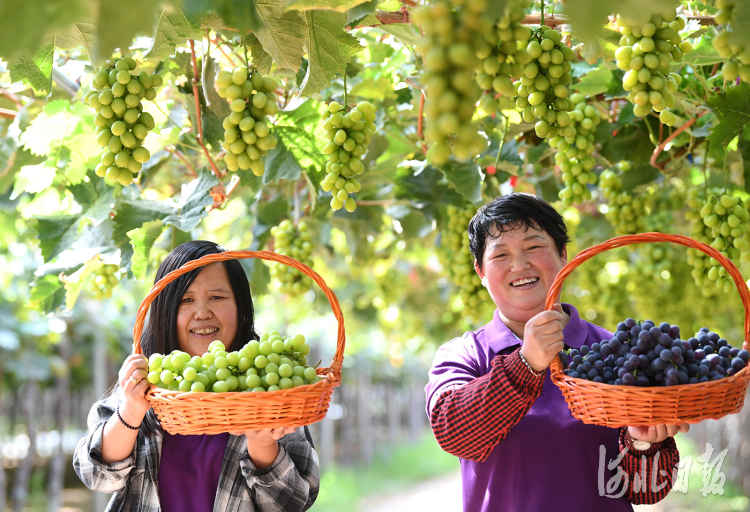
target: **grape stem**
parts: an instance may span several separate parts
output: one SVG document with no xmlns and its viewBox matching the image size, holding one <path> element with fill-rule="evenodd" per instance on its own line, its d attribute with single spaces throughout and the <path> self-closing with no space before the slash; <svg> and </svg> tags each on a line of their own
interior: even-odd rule
<svg viewBox="0 0 750 512">
<path fill-rule="evenodd" d="M 219 185 L 221 185 L 221 174 L 215 163 L 211 157 L 203 139 L 200 97 L 198 88 L 199 78 L 199 74 L 197 66 L 194 40 L 190 38 L 189 42 L 191 51 L 191 57 L 194 74 L 192 81 L 192 85 L 195 103 L 196 131 L 196 138 L 197 142 L 202 149 L 209 162 L 211 168 L 216 177 L 219 181 Z M 220 190 L 214 193 L 214 200 L 222 202 L 226 200 L 226 196 L 222 185 Z"/>
<path fill-rule="evenodd" d="M 0 117 L 3 118 L 11 119 L 15 119 L 15 118 L 18 112 L 3 108 L 0 108 Z"/>
<path fill-rule="evenodd" d="M 197 177 L 197 174 L 192 164 L 188 160 L 185 155 L 175 148 L 166 147 L 165 149 L 172 155 L 177 156 L 186 165 L 193 175 L 195 177 Z"/>
<path fill-rule="evenodd" d="M 697 119 L 710 112 L 706 109 L 695 117 L 690 119 L 678 128 L 655 148 L 650 160 L 650 164 L 654 167 L 663 171 L 665 169 L 656 163 L 658 157 L 669 143 L 681 133 L 697 121 Z M 644 119 L 650 131 L 653 139 L 653 134 L 650 126 L 646 120 Z"/>
<path fill-rule="evenodd" d="M 540 0 L 540 26 L 544 25 L 544 14 L 545 0 Z"/>
<path fill-rule="evenodd" d="M 201 69 L 201 83 L 206 104 L 207 107 L 211 105 L 206 88 L 205 76 L 207 65 L 208 60 L 210 57 L 210 46 L 209 29 L 207 27 L 205 31 L 207 43 L 207 48 L 203 54 L 203 65 Z M 203 41 L 201 41 L 201 48 L 203 52 Z"/>
<path fill-rule="evenodd" d="M 343 81 L 344 99 L 343 104 L 344 102 L 344 111 L 348 113 L 347 96 L 347 87 L 346 74 L 346 70 L 344 70 L 343 77 Z"/>
</svg>

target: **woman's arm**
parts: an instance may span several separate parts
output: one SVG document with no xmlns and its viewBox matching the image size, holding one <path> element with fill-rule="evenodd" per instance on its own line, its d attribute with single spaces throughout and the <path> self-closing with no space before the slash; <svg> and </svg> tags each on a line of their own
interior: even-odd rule
<svg viewBox="0 0 750 512">
<path fill-rule="evenodd" d="M 630 448 L 627 439 L 628 426 L 620 429 L 619 444 L 621 451 L 628 447 L 628 451 L 623 458 L 621 466 L 627 477 L 628 486 L 625 497 L 629 502 L 637 505 L 646 504 L 654 504 L 665 498 L 673 486 L 679 462 L 679 453 L 673 436 L 667 437 L 660 442 L 654 442 L 647 451 L 637 451 Z"/>
<path fill-rule="evenodd" d="M 520 358 L 519 349 L 508 355 L 497 355 L 492 362 L 492 368 L 488 374 L 474 379 L 458 387 L 450 388 L 442 392 L 432 408 L 430 418 L 432 428 L 437 441 L 444 450 L 461 458 L 479 461 L 485 461 L 497 443 L 506 437 L 508 433 L 526 414 L 541 393 L 544 380 L 544 373 L 536 377 Z"/>
<path fill-rule="evenodd" d="M 277 455 L 269 466 L 261 470 L 253 463 L 257 459 L 262 463 L 256 454 L 251 460 L 250 454 L 245 454 L 240 462 L 242 473 L 252 491 L 254 505 L 259 512 L 301 512 L 310 508 L 318 495 L 320 478 L 318 457 L 307 434 L 307 429 L 303 427 L 277 441 Z"/>
</svg>

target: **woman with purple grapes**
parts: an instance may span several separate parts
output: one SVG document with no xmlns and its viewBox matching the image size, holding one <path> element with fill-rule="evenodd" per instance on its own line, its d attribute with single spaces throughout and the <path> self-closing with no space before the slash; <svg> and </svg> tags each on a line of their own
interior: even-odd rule
<svg viewBox="0 0 750 512">
<path fill-rule="evenodd" d="M 427 411 L 435 437 L 443 449 L 461 458 L 464 511 L 632 511 L 632 504 L 652 504 L 664 498 L 672 487 L 680 458 L 673 436 L 690 428 L 687 424 L 613 428 L 587 424 L 573 418 L 559 388 L 551 382 L 548 366 L 563 349 L 569 350 L 575 370 L 598 382 L 642 384 L 646 372 L 636 369 L 650 363 L 649 352 L 631 351 L 630 342 L 640 343 L 640 331 L 647 332 L 659 341 L 669 338 L 670 356 L 685 359 L 685 354 L 670 351 L 673 344 L 682 351 L 687 347 L 673 343 L 680 336 L 672 325 L 645 322 L 639 326 L 631 318 L 620 324 L 615 334 L 582 319 L 573 305 L 559 303 L 559 294 L 553 310 L 545 310 L 546 297 L 557 274 L 567 262 L 566 244 L 569 240 L 563 217 L 544 200 L 529 194 L 515 193 L 497 198 L 481 207 L 468 226 L 470 247 L 475 259 L 475 268 L 497 307 L 491 323 L 444 344 L 435 355 L 427 388 Z M 616 370 L 613 364 L 615 352 L 622 368 Z"/>
</svg>

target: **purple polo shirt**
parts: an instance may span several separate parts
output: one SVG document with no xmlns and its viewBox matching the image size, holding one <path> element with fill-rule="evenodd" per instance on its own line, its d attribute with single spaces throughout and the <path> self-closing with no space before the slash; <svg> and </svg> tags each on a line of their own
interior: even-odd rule
<svg viewBox="0 0 750 512">
<path fill-rule="evenodd" d="M 159 467 L 159 498 L 162 512 L 212 512 L 230 434 L 206 435 L 171 435 L 165 431 L 163 441 Z"/>
<path fill-rule="evenodd" d="M 613 474 L 605 464 L 600 469 L 600 445 L 605 446 L 607 463 L 617 457 L 619 429 L 585 424 L 573 418 L 560 390 L 551 380 L 547 369 L 542 391 L 528 412 L 495 447 L 485 462 L 460 459 L 462 476 L 464 512 L 539 511 L 571 512 L 632 511 L 632 505 L 624 498 L 612 498 L 600 495 L 601 478 L 605 489 Z M 436 354 L 426 387 L 428 414 L 444 387 L 468 382 L 490 372 L 492 359 L 497 355 L 509 355 L 522 343 L 500 319 L 497 309 L 492 321 L 476 331 L 467 333 L 443 345 Z M 581 319 L 576 309 L 567 303 L 562 306 L 571 318 L 563 332 L 566 345 L 577 348 L 611 338 L 611 332 Z"/>
</svg>

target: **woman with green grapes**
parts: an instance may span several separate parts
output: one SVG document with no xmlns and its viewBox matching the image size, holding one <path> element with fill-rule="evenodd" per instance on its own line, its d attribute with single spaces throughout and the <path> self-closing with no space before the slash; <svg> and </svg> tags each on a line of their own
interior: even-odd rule
<svg viewBox="0 0 750 512">
<path fill-rule="evenodd" d="M 247 278 L 238 260 L 212 263 L 184 274 L 168 285 L 154 300 L 141 342 L 143 353 L 129 356 L 122 365 L 114 391 L 92 406 L 88 420 L 89 434 L 79 442 L 74 455 L 74 468 L 88 489 L 114 494 L 106 510 L 153 511 L 232 511 L 295 512 L 309 509 L 317 497 L 319 485 L 318 459 L 308 429 L 282 428 L 213 435 L 172 435 L 163 430 L 145 395 L 149 388 L 148 371 L 150 354 L 170 354 L 177 349 L 193 357 L 219 352 L 225 341 L 229 352 L 238 350 L 249 340 L 259 340 L 254 325 L 253 305 Z M 158 269 L 155 282 L 188 262 L 207 255 L 226 251 L 220 245 L 206 241 L 192 241 L 178 247 L 170 253 Z"/>
</svg>

